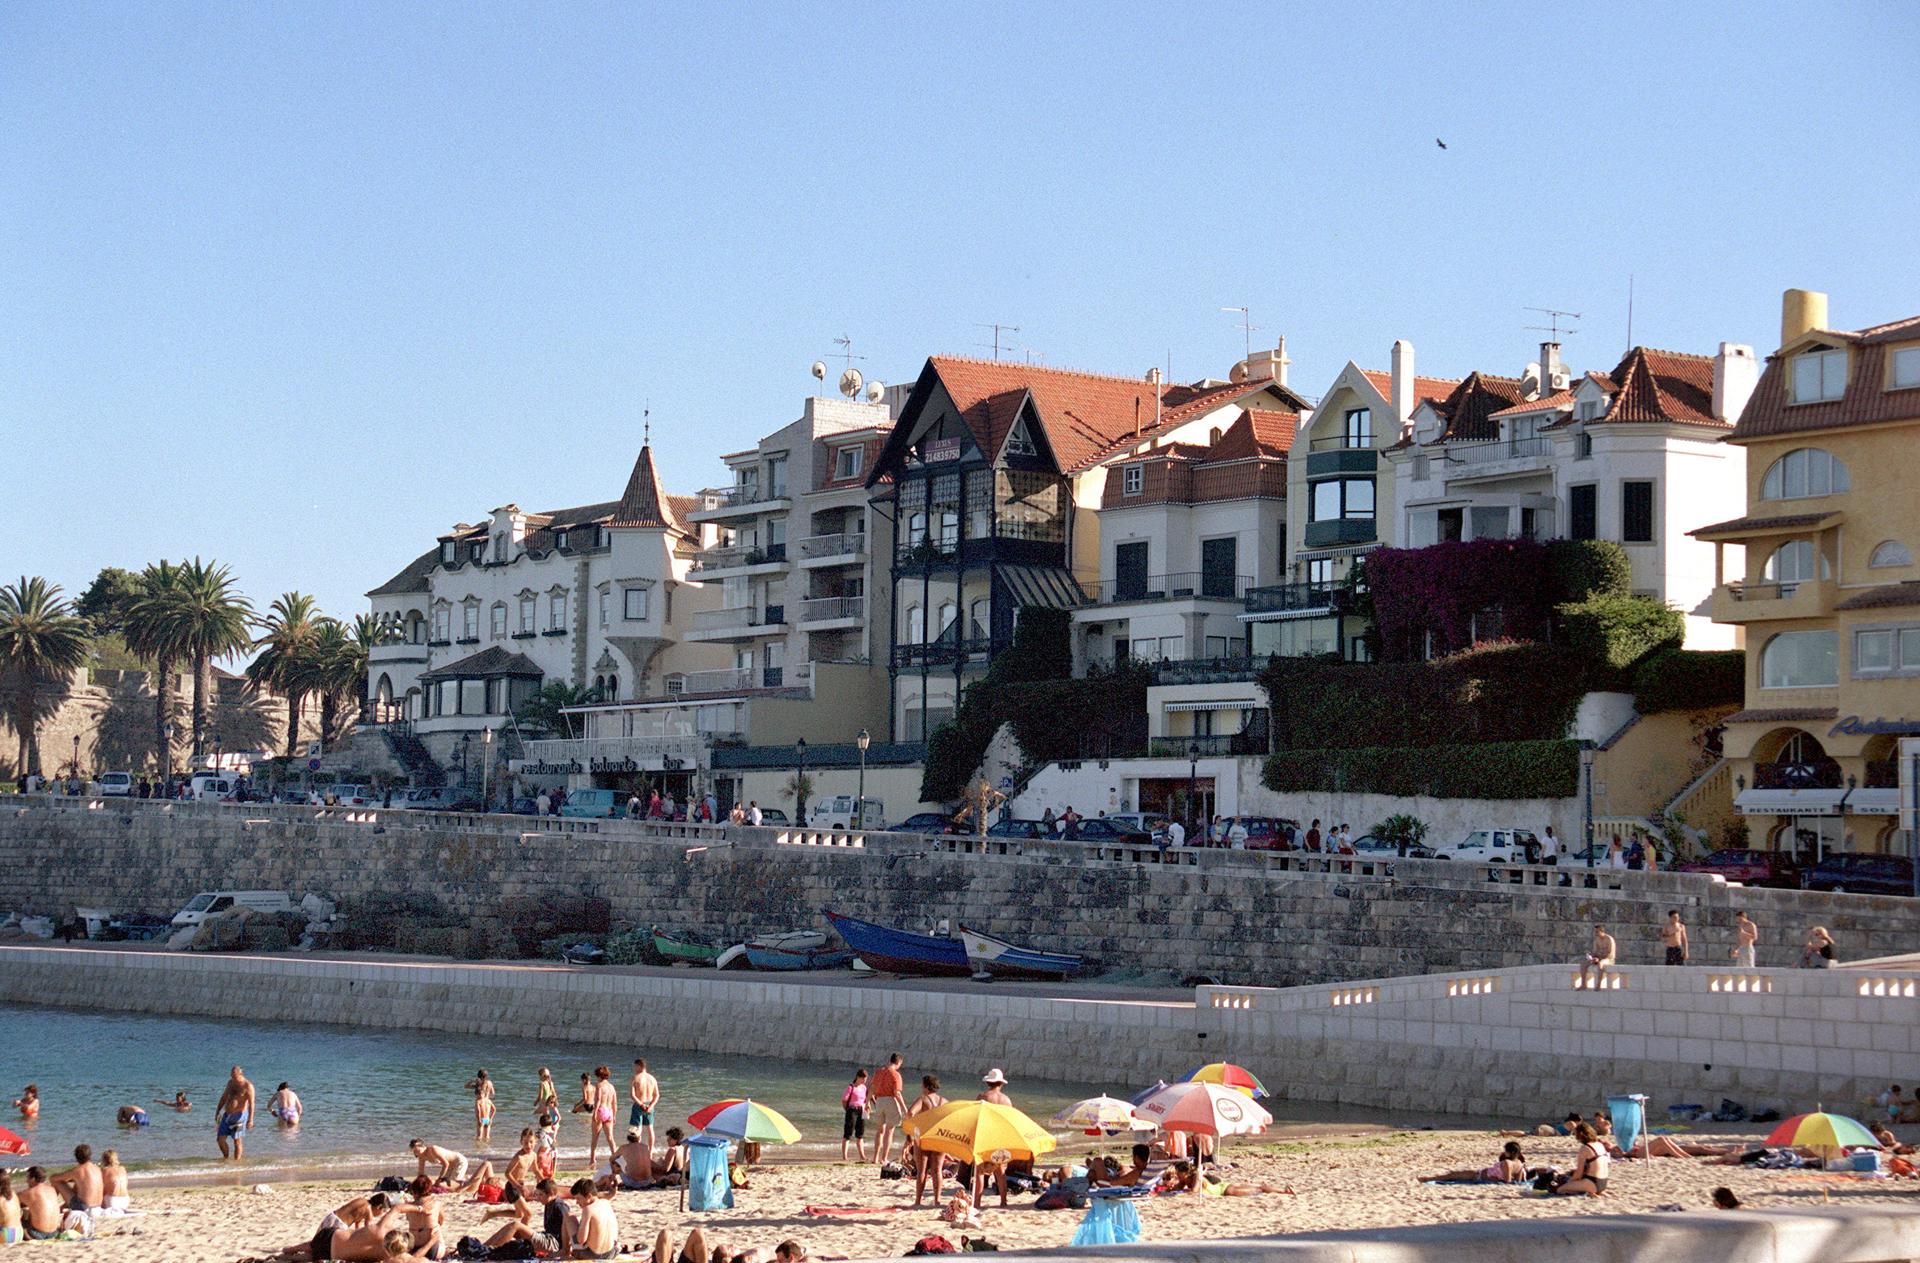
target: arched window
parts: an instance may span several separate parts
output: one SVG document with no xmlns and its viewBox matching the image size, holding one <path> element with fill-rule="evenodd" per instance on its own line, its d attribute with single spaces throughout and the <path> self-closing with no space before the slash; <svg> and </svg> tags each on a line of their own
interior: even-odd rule
<svg viewBox="0 0 1920 1263">
<path fill-rule="evenodd" d="M 920 605 L 909 606 L 907 613 L 907 630 L 906 643 L 913 644 L 925 643 L 925 630 L 924 613 Z"/>
<path fill-rule="evenodd" d="M 1773 463 L 1764 476 L 1761 491 L 1762 500 L 1809 498 L 1850 491 L 1850 477 L 1846 466 L 1823 449 L 1801 448 L 1789 452 Z"/>
<path fill-rule="evenodd" d="M 941 603 L 938 610 L 938 639 L 945 639 L 955 634 L 955 624 L 957 620 L 958 608 L 956 602 L 946 601 Z"/>
<path fill-rule="evenodd" d="M 609 674 L 606 679 L 606 701 L 617 701 L 619 694 L 619 684 L 617 674 Z"/>
<path fill-rule="evenodd" d="M 1878 568 L 1912 566 L 1913 560 L 1910 551 L 1898 540 L 1885 540 L 1873 549 L 1868 566 Z"/>
<path fill-rule="evenodd" d="M 1834 687 L 1837 683 L 1837 633 L 1831 629 L 1780 633 L 1769 640 L 1762 651 L 1761 670 L 1763 688 Z"/>
<path fill-rule="evenodd" d="M 980 598 L 971 603 L 969 617 L 968 638 L 978 640 L 986 640 L 990 634 L 990 610 L 988 598 Z"/>
<path fill-rule="evenodd" d="M 1791 540 L 1776 549 L 1767 560 L 1763 575 L 1767 581 L 1783 584 L 1810 581 L 1816 579 L 1816 569 L 1820 578 L 1827 577 L 1829 570 L 1824 557 L 1819 557 L 1812 540 Z"/>
<path fill-rule="evenodd" d="M 501 639 L 507 637 L 507 607 L 504 602 L 497 602 L 490 608 L 490 634 L 492 639 Z"/>
</svg>

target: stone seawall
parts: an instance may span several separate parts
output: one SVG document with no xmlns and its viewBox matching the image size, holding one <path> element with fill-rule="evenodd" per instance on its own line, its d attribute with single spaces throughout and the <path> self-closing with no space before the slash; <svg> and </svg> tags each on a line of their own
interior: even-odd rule
<svg viewBox="0 0 1920 1263">
<path fill-rule="evenodd" d="M 1179 852 L 1170 857 L 1075 844 L 990 841 L 992 853 L 962 853 L 972 840 L 869 834 L 862 845 L 804 845 L 810 836 L 770 829 L 721 831 L 590 821 L 529 822 L 510 817 L 435 817 L 398 813 L 73 800 L 24 804 L 0 799 L 0 909 L 64 915 L 79 904 L 170 913 L 199 890 L 259 887 L 325 894 L 349 908 L 375 895 L 403 892 L 430 897 L 478 925 L 497 924 L 502 900 L 592 895 L 609 899 L 615 922 L 713 928 L 733 935 L 820 926 L 822 909 L 924 930 L 943 918 L 1046 949 L 1079 953 L 1109 966 L 1245 984 L 1284 985 L 1515 966 L 1578 959 L 1597 920 L 1619 935 L 1623 964 L 1658 960 L 1657 929 L 1669 907 L 1681 908 L 1693 928 L 1696 960 L 1725 960 L 1735 910 L 1745 908 L 1762 927 L 1761 965 L 1795 964 L 1807 926 L 1826 924 L 1847 960 L 1920 950 L 1920 900 L 1740 888 L 1689 875 L 1550 870 L 1418 861 L 1353 861 L 1226 851 Z"/>
</svg>

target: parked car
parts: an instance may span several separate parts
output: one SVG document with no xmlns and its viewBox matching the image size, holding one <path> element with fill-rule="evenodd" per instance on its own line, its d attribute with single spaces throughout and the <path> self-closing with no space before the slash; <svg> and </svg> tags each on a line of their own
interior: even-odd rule
<svg viewBox="0 0 1920 1263">
<path fill-rule="evenodd" d="M 479 811 L 480 806 L 477 796 L 469 791 L 457 787 L 443 786 L 439 787 L 418 787 L 407 791 L 403 799 L 394 803 L 395 808 L 409 810 L 464 811 Z"/>
<path fill-rule="evenodd" d="M 1365 834 L 1355 839 L 1353 845 L 1356 855 L 1374 858 L 1385 856 L 1400 857 L 1399 843 L 1387 841 L 1372 834 Z M 1435 857 L 1435 851 L 1422 842 L 1409 844 L 1405 858 L 1430 859 Z"/>
<path fill-rule="evenodd" d="M 922 812 L 911 815 L 903 820 L 888 826 L 888 831 L 909 833 L 932 834 L 941 834 L 951 832 L 953 828 L 951 818 L 944 813 L 936 812 Z"/>
<path fill-rule="evenodd" d="M 1109 817 L 1086 818 L 1079 822 L 1079 840 L 1114 845 L 1151 845 L 1154 839 L 1150 833 L 1115 822 Z"/>
<path fill-rule="evenodd" d="M 539 814 L 537 799 L 530 797 L 518 797 L 496 809 L 503 813 L 509 814 L 530 816 Z"/>
<path fill-rule="evenodd" d="M 853 794 L 840 794 L 822 798 L 810 806 L 809 815 L 810 826 L 819 829 L 850 829 L 855 827 L 856 818 L 875 826 L 886 817 L 884 804 L 876 798 L 867 797 L 858 805 Z"/>
<path fill-rule="evenodd" d="M 238 776 L 221 772 L 195 772 L 189 780 L 189 796 L 195 801 L 232 801 L 237 787 Z"/>
<path fill-rule="evenodd" d="M 1802 884 L 1802 874 L 1792 853 L 1749 849 L 1721 849 L 1713 852 L 1703 859 L 1678 864 L 1673 871 L 1712 874 L 1747 885 L 1783 888 L 1799 888 Z"/>
<path fill-rule="evenodd" d="M 564 817 L 609 818 L 625 814 L 626 795 L 612 789 L 585 788 L 570 791 L 558 814 Z"/>
<path fill-rule="evenodd" d="M 1283 851 L 1296 849 L 1300 833 L 1298 822 L 1287 818 L 1243 816 L 1229 819 L 1225 825 L 1225 845 L 1252 850 L 1268 850 Z"/>
<path fill-rule="evenodd" d="M 108 772 L 100 775 L 96 783 L 95 794 L 104 797 L 130 797 L 135 793 L 136 781 L 130 772 Z"/>
<path fill-rule="evenodd" d="M 763 808 L 761 812 L 763 827 L 781 827 L 788 826 L 791 822 L 784 810 L 776 808 Z"/>
<path fill-rule="evenodd" d="M 1164 813 L 1135 811 L 1111 813 L 1102 818 L 1113 822 L 1121 827 L 1147 833 L 1157 842 L 1171 820 Z"/>
<path fill-rule="evenodd" d="M 251 890 L 226 890 L 198 893 L 172 918 L 171 923 L 176 928 L 199 924 L 212 916 L 236 907 L 262 912 L 291 912 L 295 905 L 286 892 Z"/>
<path fill-rule="evenodd" d="M 1527 863 L 1529 852 L 1539 854 L 1539 840 L 1531 830 L 1510 828 L 1475 829 L 1457 842 L 1440 844 L 1433 847 L 1434 858 L 1475 862 L 1504 862 Z"/>
<path fill-rule="evenodd" d="M 996 822 L 987 831 L 987 836 L 1000 838 L 1042 839 L 1050 836 L 1039 820 L 1017 819 L 1009 819 Z"/>
<path fill-rule="evenodd" d="M 1835 852 L 1818 861 L 1805 877 L 1808 890 L 1871 894 L 1912 895 L 1914 888 L 1914 869 L 1912 859 L 1902 856 L 1841 852 Z"/>
<path fill-rule="evenodd" d="M 377 805 L 378 799 L 370 785 L 355 783 L 335 783 L 314 788 L 309 795 L 309 804 L 317 806 L 366 806 Z"/>
</svg>

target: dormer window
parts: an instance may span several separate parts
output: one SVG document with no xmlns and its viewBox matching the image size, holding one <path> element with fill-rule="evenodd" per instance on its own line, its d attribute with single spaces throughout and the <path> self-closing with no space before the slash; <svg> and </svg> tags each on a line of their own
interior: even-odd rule
<svg viewBox="0 0 1920 1263">
<path fill-rule="evenodd" d="M 835 480 L 844 480 L 856 477 L 861 473 L 863 461 L 863 449 L 858 446 L 843 446 L 835 450 L 834 476 Z"/>
<path fill-rule="evenodd" d="M 1792 395 L 1794 403 L 1805 403 L 1838 400 L 1845 391 L 1847 368 L 1847 352 L 1842 348 L 1817 348 L 1800 354 L 1792 361 Z"/>
<path fill-rule="evenodd" d="M 1037 449 L 1023 419 L 1017 422 L 1009 433 L 1003 449 L 1006 454 L 1031 457 L 1037 455 Z"/>
<path fill-rule="evenodd" d="M 1920 388 L 1920 346 L 1897 349 L 1892 352 L 1888 388 L 1896 390 L 1901 389 Z"/>
<path fill-rule="evenodd" d="M 1582 422 L 1596 420 L 1599 416 L 1603 406 L 1602 400 L 1582 400 L 1576 404 L 1575 413 L 1575 419 Z"/>
<path fill-rule="evenodd" d="M 610 532 L 608 528 L 604 526 L 598 526 L 595 531 L 596 546 L 601 547 L 606 547 L 610 545 Z"/>
<path fill-rule="evenodd" d="M 486 546 L 485 542 L 474 542 L 469 545 L 469 556 L 471 561 L 479 563 L 484 561 Z"/>
<path fill-rule="evenodd" d="M 1123 473 L 1123 494 L 1130 496 L 1136 496 L 1142 493 L 1144 480 L 1144 469 L 1142 465 L 1134 464 L 1125 467 Z"/>
<path fill-rule="evenodd" d="M 441 544 L 441 561 L 443 565 L 451 566 L 455 563 L 457 555 L 457 545 L 450 541 Z"/>
<path fill-rule="evenodd" d="M 555 547 L 561 550 L 565 550 L 568 545 L 568 532 L 565 530 L 560 530 L 555 533 Z"/>
</svg>

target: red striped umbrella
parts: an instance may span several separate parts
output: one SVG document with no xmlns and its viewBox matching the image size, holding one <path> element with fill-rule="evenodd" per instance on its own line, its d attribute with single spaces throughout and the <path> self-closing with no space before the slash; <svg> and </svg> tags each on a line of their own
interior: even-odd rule
<svg viewBox="0 0 1920 1263">
<path fill-rule="evenodd" d="M 27 1141 L 12 1131 L 4 1127 L 0 1127 L 0 1153 L 4 1153 L 24 1156 L 30 1154 L 31 1150 Z"/>
</svg>

